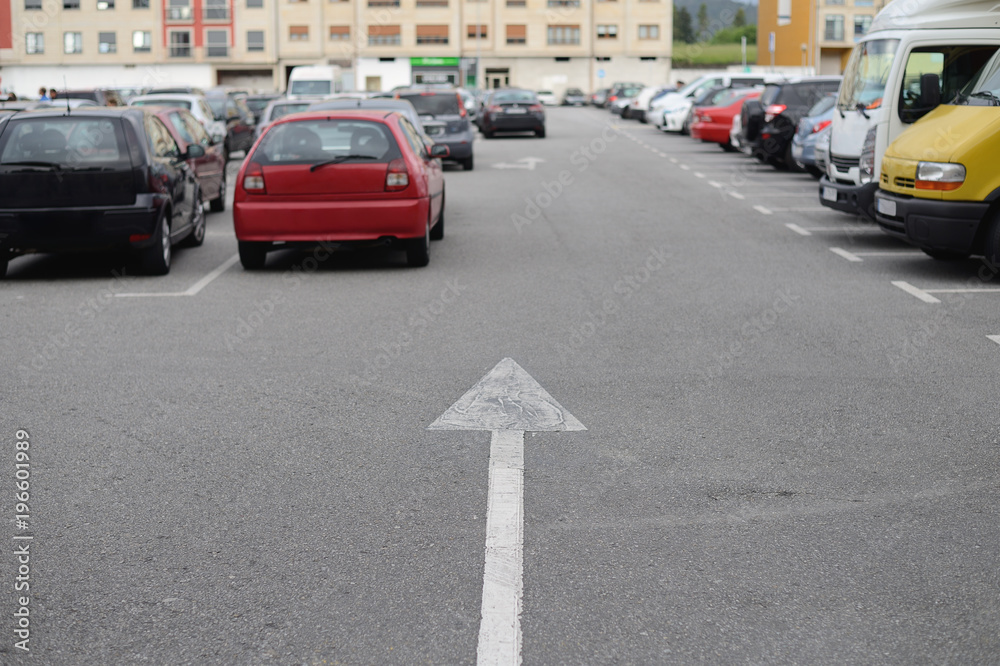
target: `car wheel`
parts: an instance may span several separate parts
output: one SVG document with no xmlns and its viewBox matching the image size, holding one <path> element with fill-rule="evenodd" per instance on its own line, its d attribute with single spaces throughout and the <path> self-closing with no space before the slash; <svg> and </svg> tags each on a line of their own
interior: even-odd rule
<svg viewBox="0 0 1000 666">
<path fill-rule="evenodd" d="M 724 144 L 720 144 L 723 150 L 727 152 L 736 152 L 739 150 L 730 142 Z"/>
<path fill-rule="evenodd" d="M 474 158 L 470 155 L 469 157 L 461 161 L 464 170 L 469 171 L 473 170 L 474 166 Z"/>
<path fill-rule="evenodd" d="M 219 195 L 214 199 L 210 200 L 210 210 L 213 212 L 221 212 L 225 210 L 226 200 L 226 182 L 225 175 L 224 173 L 220 185 Z"/>
<path fill-rule="evenodd" d="M 408 240 L 406 246 L 407 264 L 411 267 L 423 267 L 428 265 L 429 261 L 430 234 L 428 229 L 422 237 Z"/>
<path fill-rule="evenodd" d="M 442 192 L 442 201 L 438 221 L 430 230 L 430 240 L 443 240 L 445 228 L 445 204 L 446 202 L 444 189 Z"/>
<path fill-rule="evenodd" d="M 260 270 L 264 268 L 267 253 L 270 247 L 270 243 L 264 242 L 238 241 L 238 250 L 241 264 L 245 270 Z"/>
<path fill-rule="evenodd" d="M 153 237 L 153 245 L 138 251 L 138 262 L 141 272 L 148 275 L 163 275 L 169 273 L 172 255 L 172 250 L 170 238 L 169 212 L 165 207 L 161 212 L 157 224 L 157 229 Z"/>
<path fill-rule="evenodd" d="M 484 130 L 483 132 L 484 138 L 489 139 L 495 138 L 494 137 L 494 132 L 490 130 Z"/>
<path fill-rule="evenodd" d="M 535 130 L 536 137 L 541 138 L 545 138 L 546 136 L 546 131 L 544 127 L 539 130 Z"/>
<path fill-rule="evenodd" d="M 927 255 L 936 260 L 941 261 L 959 261 L 967 259 L 971 254 L 948 250 L 942 250 L 926 248 L 921 248 Z"/>
<path fill-rule="evenodd" d="M 0 279 L 3 279 L 6 275 L 8 269 L 10 257 L 8 252 L 6 250 L 0 249 Z"/>
<path fill-rule="evenodd" d="M 200 199 L 200 193 L 196 200 L 197 202 L 192 213 L 192 232 L 179 244 L 183 247 L 196 247 L 201 246 L 204 242 L 206 230 L 206 219 L 203 205 Z"/>
</svg>

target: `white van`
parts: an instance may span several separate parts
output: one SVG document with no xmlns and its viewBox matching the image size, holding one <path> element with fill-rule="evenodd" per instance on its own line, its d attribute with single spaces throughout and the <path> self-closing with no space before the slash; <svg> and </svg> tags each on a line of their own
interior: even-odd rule
<svg viewBox="0 0 1000 666">
<path fill-rule="evenodd" d="M 311 65 L 307 66 L 297 66 L 292 69 L 288 81 L 288 86 L 286 95 L 288 99 L 319 98 L 342 92 L 342 72 L 340 66 L 324 65 Z"/>
<path fill-rule="evenodd" d="M 854 47 L 846 68 L 831 128 L 829 163 L 819 186 L 820 202 L 830 208 L 875 219 L 874 196 L 877 190 L 882 156 L 887 146 L 904 130 L 943 101 L 951 99 L 985 64 L 1000 47 L 1000 14 L 996 0 L 894 0 L 875 17 L 867 35 Z"/>
</svg>

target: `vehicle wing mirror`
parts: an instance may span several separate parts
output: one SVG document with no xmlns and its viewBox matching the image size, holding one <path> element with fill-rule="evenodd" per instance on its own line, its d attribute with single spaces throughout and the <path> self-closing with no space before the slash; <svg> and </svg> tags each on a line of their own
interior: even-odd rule
<svg viewBox="0 0 1000 666">
<path fill-rule="evenodd" d="M 929 110 L 939 105 L 941 100 L 940 80 L 937 74 L 931 73 L 926 73 L 921 75 L 920 84 L 920 97 L 919 104 L 920 108 Z"/>
<path fill-rule="evenodd" d="M 204 147 L 199 144 L 192 144 L 188 146 L 186 151 L 184 155 L 182 155 L 182 159 L 186 160 L 199 158 L 205 155 L 205 151 Z"/>
<path fill-rule="evenodd" d="M 448 146 L 441 144 L 434 144 L 430 149 L 430 156 L 436 158 L 442 158 L 450 156 L 450 149 Z"/>
</svg>

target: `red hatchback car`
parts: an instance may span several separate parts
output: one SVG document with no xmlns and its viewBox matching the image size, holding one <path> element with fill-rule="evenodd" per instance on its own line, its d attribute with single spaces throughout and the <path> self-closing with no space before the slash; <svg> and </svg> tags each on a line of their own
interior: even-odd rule
<svg viewBox="0 0 1000 666">
<path fill-rule="evenodd" d="M 445 186 L 440 158 L 449 156 L 448 147 L 435 144 L 428 150 L 418 130 L 401 114 L 394 112 L 353 110 L 304 112 L 282 118 L 268 127 L 250 150 L 239 171 L 234 196 L 234 223 L 242 266 L 248 271 L 263 268 L 268 251 L 298 245 L 386 244 L 406 251 L 408 265 L 424 267 L 429 261 L 429 240 L 443 238 Z"/>
<path fill-rule="evenodd" d="M 202 202 L 210 202 L 210 209 L 214 212 L 220 212 L 225 209 L 226 191 L 225 173 L 226 161 L 224 147 L 221 142 L 213 142 L 208 133 L 195 116 L 185 109 L 175 107 L 149 108 L 167 127 L 171 135 L 178 145 L 182 153 L 186 153 L 190 145 L 200 145 L 204 150 L 204 154 L 195 158 L 189 158 L 187 162 L 200 186 Z"/>
<path fill-rule="evenodd" d="M 740 113 L 744 100 L 758 98 L 761 91 L 755 88 L 733 88 L 726 91 L 721 99 L 717 100 L 715 106 L 698 107 L 694 109 L 690 133 L 693 138 L 708 142 L 719 143 L 723 149 L 730 151 L 735 150 L 731 143 L 730 134 L 734 117 Z"/>
</svg>

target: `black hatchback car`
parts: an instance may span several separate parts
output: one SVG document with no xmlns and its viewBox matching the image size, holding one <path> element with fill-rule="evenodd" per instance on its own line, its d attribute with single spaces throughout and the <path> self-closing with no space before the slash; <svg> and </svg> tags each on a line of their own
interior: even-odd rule
<svg viewBox="0 0 1000 666">
<path fill-rule="evenodd" d="M 488 105 L 483 109 L 480 127 L 485 138 L 492 138 L 498 132 L 533 132 L 538 138 L 544 138 L 546 134 L 544 108 L 534 91 L 518 89 L 499 89 L 494 91 L 490 97 Z"/>
<path fill-rule="evenodd" d="M 30 253 L 55 253 L 118 250 L 129 250 L 140 270 L 148 274 L 166 274 L 170 268 L 173 244 L 202 245 L 205 235 L 205 218 L 197 182 L 186 160 L 202 156 L 205 148 L 193 143 L 183 154 L 162 121 L 148 111 L 133 107 L 117 108 L 90 108 L 69 112 L 57 109 L 17 113 L 0 118 L 0 276 L 5 275 L 11 258 Z"/>
<path fill-rule="evenodd" d="M 758 99 L 745 101 L 742 110 L 743 135 L 740 140 L 757 159 L 780 168 L 798 169 L 792 154 L 792 141 L 800 118 L 820 99 L 839 90 L 841 76 L 818 76 L 767 84 Z"/>
</svg>

